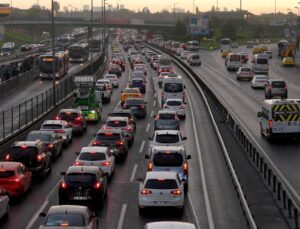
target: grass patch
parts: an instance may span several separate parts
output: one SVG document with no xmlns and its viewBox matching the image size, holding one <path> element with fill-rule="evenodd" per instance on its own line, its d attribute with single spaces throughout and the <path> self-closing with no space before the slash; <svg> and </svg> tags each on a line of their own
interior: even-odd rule
<svg viewBox="0 0 300 229">
<path fill-rule="evenodd" d="M 4 32 L 4 35 L 5 41 L 12 41 L 24 43 L 28 43 L 32 42 L 32 37 L 30 35 L 22 33 L 17 32 L 13 32 L 7 31 L 8 32 Z"/>
</svg>

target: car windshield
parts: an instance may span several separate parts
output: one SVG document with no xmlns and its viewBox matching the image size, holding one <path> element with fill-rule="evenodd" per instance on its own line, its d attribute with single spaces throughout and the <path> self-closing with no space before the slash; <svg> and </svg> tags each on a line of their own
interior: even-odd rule
<svg viewBox="0 0 300 229">
<path fill-rule="evenodd" d="M 193 54 L 192 59 L 200 59 L 200 56 L 196 55 L 194 55 Z"/>
<path fill-rule="evenodd" d="M 182 102 L 181 101 L 173 100 L 169 100 L 171 101 L 167 101 L 166 104 L 170 106 L 181 106 L 182 104 Z"/>
<path fill-rule="evenodd" d="M 281 88 L 285 87 L 285 82 L 283 81 L 274 81 L 276 82 L 272 82 L 272 87 L 277 88 Z"/>
<path fill-rule="evenodd" d="M 108 79 L 115 79 L 117 77 L 114 75 L 107 75 L 103 78 Z"/>
<path fill-rule="evenodd" d="M 53 130 L 58 129 L 62 129 L 62 125 L 58 124 L 44 124 L 41 129 L 55 129 Z"/>
<path fill-rule="evenodd" d="M 175 119 L 175 114 L 169 113 L 162 113 L 164 114 L 159 114 L 159 119 Z"/>
<path fill-rule="evenodd" d="M 97 161 L 106 160 L 106 156 L 105 153 L 95 152 L 82 152 L 84 153 L 80 153 L 79 160 L 93 161 Z"/>
<path fill-rule="evenodd" d="M 178 93 L 183 91 L 183 85 L 180 83 L 165 83 L 164 86 L 164 92 L 169 93 Z"/>
<path fill-rule="evenodd" d="M 51 139 L 51 135 L 43 133 L 37 134 L 39 133 L 31 133 L 27 136 L 26 141 L 33 141 L 40 140 L 44 142 L 49 142 Z"/>
<path fill-rule="evenodd" d="M 84 218 L 83 215 L 79 214 L 72 213 L 68 212 L 67 214 L 64 212 L 65 213 L 49 214 L 45 222 L 45 226 L 65 226 L 78 227 L 87 226 Z"/>
<path fill-rule="evenodd" d="M 36 147 L 22 146 L 15 146 L 10 148 L 9 153 L 13 160 L 22 160 L 22 161 L 26 159 L 31 159 L 35 158 L 35 157 L 37 153 L 37 149 Z"/>
<path fill-rule="evenodd" d="M 176 180 L 172 179 L 148 179 L 145 184 L 145 188 L 148 189 L 177 189 L 178 187 Z"/>
<path fill-rule="evenodd" d="M 66 175 L 65 180 L 69 183 L 94 183 L 96 180 L 96 175 L 91 173 L 70 173 Z"/>
<path fill-rule="evenodd" d="M 108 127 L 126 127 L 127 126 L 127 122 L 125 121 L 108 121 L 107 124 Z"/>
<path fill-rule="evenodd" d="M 183 158 L 182 155 L 176 152 L 163 152 L 159 153 L 156 153 L 153 158 L 153 162 L 155 166 L 161 166 L 176 167 L 181 166 L 183 162 Z"/>
<path fill-rule="evenodd" d="M 105 90 L 105 84 L 97 84 L 96 86 L 96 90 L 103 91 Z"/>
<path fill-rule="evenodd" d="M 15 174 L 15 172 L 11 170 L 0 170 L 0 180 L 2 178 L 6 178 L 13 177 Z"/>
<path fill-rule="evenodd" d="M 115 133 L 107 132 L 105 133 L 100 133 L 96 136 L 96 140 L 101 142 L 102 141 L 116 141 L 121 139 L 121 137 L 119 133 Z"/>
<path fill-rule="evenodd" d="M 179 142 L 179 136 L 176 134 L 177 135 L 173 134 L 158 134 L 160 135 L 156 135 L 156 137 L 155 141 L 158 143 L 175 143 Z"/>
</svg>

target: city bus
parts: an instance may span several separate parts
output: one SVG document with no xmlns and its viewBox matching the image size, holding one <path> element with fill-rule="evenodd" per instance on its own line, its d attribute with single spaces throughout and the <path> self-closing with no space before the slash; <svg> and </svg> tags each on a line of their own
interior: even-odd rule
<svg viewBox="0 0 300 229">
<path fill-rule="evenodd" d="M 91 38 L 93 39 L 89 39 L 89 50 L 92 52 L 99 52 L 101 47 L 101 39 L 97 38 Z"/>
<path fill-rule="evenodd" d="M 88 60 L 89 54 L 89 44 L 87 43 L 75 43 L 77 44 L 70 45 L 68 50 L 69 52 L 70 58 L 70 62 L 73 63 L 82 63 Z"/>
<path fill-rule="evenodd" d="M 223 50 L 231 51 L 231 44 L 232 42 L 230 38 L 223 38 L 220 40 L 220 44 L 221 52 L 223 52 Z"/>
<path fill-rule="evenodd" d="M 287 40 L 283 39 L 279 41 L 278 41 L 277 45 L 278 49 L 278 56 L 281 56 L 282 51 L 286 50 L 288 48 L 289 44 L 289 42 Z"/>
<path fill-rule="evenodd" d="M 66 51 L 60 51 L 55 53 L 55 60 L 54 60 L 53 59 L 53 53 L 51 52 L 44 54 L 39 56 L 38 67 L 39 65 L 40 74 L 40 78 L 43 79 L 53 79 L 53 61 L 54 61 L 54 70 L 55 74 L 55 78 L 60 79 L 65 75 L 67 74 L 69 67 L 69 53 Z"/>
</svg>

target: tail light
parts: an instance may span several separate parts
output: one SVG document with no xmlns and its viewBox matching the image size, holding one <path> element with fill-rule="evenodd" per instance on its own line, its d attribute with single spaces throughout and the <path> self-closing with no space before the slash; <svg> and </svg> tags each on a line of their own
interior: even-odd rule
<svg viewBox="0 0 300 229">
<path fill-rule="evenodd" d="M 124 141 L 118 141 L 117 140 L 116 145 L 121 146 L 125 145 L 124 144 Z"/>
<path fill-rule="evenodd" d="M 132 131 L 132 128 L 130 127 L 124 127 L 126 128 L 122 128 L 122 130 Z"/>
<path fill-rule="evenodd" d="M 182 195 L 182 191 L 178 189 L 174 190 L 173 189 L 170 193 L 173 195 Z"/>
<path fill-rule="evenodd" d="M 101 165 L 102 166 L 110 166 L 111 162 L 110 164 L 110 161 L 104 161 L 106 162 L 102 162 Z"/>
<path fill-rule="evenodd" d="M 63 130 L 55 130 L 54 133 L 60 133 L 61 134 L 66 132 Z"/>
<path fill-rule="evenodd" d="M 143 109 L 144 109 L 145 106 L 144 105 L 140 105 L 140 108 Z"/>
<path fill-rule="evenodd" d="M 55 120 L 61 120 L 60 116 L 55 116 Z"/>
<path fill-rule="evenodd" d="M 100 189 L 101 187 L 101 183 L 100 182 L 96 182 L 93 187 L 95 189 Z"/>
<path fill-rule="evenodd" d="M 148 165 L 148 171 L 152 171 L 153 167 L 153 166 L 152 162 L 149 162 Z"/>
<path fill-rule="evenodd" d="M 75 118 L 75 121 L 81 121 L 82 119 L 83 118 L 79 116 Z"/>
<path fill-rule="evenodd" d="M 10 154 L 7 154 L 5 157 L 5 161 L 9 161 L 10 159 Z"/>
<path fill-rule="evenodd" d="M 14 182 L 18 183 L 22 181 L 21 180 L 20 178 L 16 178 L 15 180 L 14 178 Z"/>
<path fill-rule="evenodd" d="M 79 161 L 75 161 L 74 165 L 76 166 L 80 166 L 84 164 L 83 163 Z"/>
<path fill-rule="evenodd" d="M 53 144 L 48 144 L 48 149 L 51 149 L 55 146 Z"/>
<path fill-rule="evenodd" d="M 188 175 L 188 164 L 186 161 L 183 166 L 184 174 L 187 175 Z"/>
<path fill-rule="evenodd" d="M 102 143 L 99 141 L 95 141 L 97 140 L 93 141 L 92 145 L 96 146 L 94 145 L 100 145 Z"/>
<path fill-rule="evenodd" d="M 39 162 L 43 160 L 43 156 L 40 154 L 38 155 L 37 156 L 37 161 Z"/>
<path fill-rule="evenodd" d="M 272 128 L 273 126 L 273 121 L 272 120 L 268 120 L 269 128 Z"/>
<path fill-rule="evenodd" d="M 63 181 L 60 186 L 62 189 L 66 189 L 68 186 L 66 183 L 66 182 Z"/>
<path fill-rule="evenodd" d="M 143 195 L 147 195 L 152 194 L 152 191 L 147 189 L 143 189 L 143 191 L 142 189 L 140 193 Z"/>
</svg>

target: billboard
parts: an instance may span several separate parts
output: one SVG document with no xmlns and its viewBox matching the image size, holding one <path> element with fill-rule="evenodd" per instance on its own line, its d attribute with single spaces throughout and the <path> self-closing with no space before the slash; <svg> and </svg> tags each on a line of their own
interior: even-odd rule
<svg viewBox="0 0 300 229">
<path fill-rule="evenodd" d="M 5 17 L 10 15 L 11 13 L 11 8 L 9 4 L 0 4 L 0 17 Z"/>
<path fill-rule="evenodd" d="M 191 16 L 189 19 L 189 24 L 188 29 L 189 27 L 189 33 L 192 35 L 208 35 L 209 33 L 209 19 L 208 15 L 200 15 L 196 16 Z"/>
</svg>

